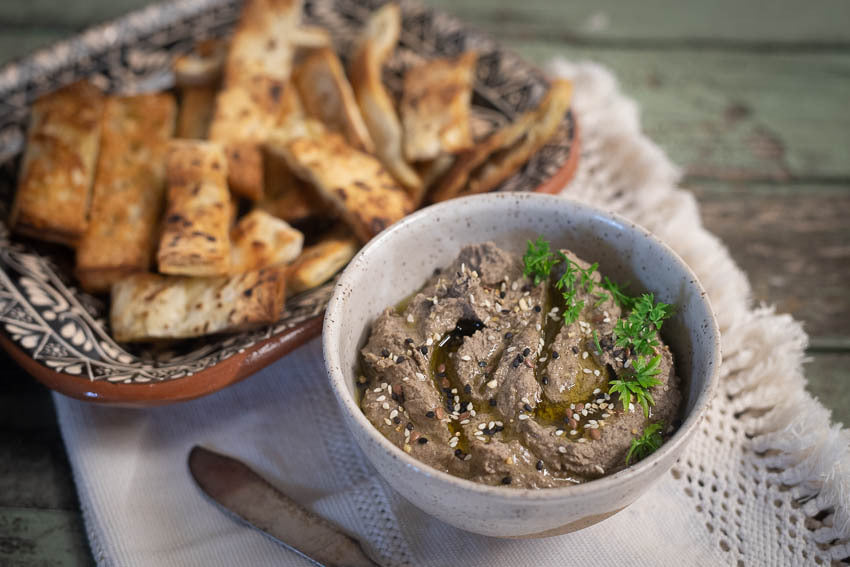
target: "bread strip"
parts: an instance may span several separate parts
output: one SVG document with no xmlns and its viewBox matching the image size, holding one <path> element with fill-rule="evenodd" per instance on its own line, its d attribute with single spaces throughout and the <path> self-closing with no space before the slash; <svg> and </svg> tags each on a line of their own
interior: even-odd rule
<svg viewBox="0 0 850 567">
<path fill-rule="evenodd" d="M 261 210 L 255 210 L 243 216 L 231 232 L 232 247 L 231 258 L 231 273 L 235 274 L 291 262 L 301 253 L 304 237 L 301 232 L 293 228 L 288 223 Z"/>
<path fill-rule="evenodd" d="M 335 230 L 320 240 L 317 244 L 307 247 L 289 268 L 287 285 L 292 295 L 314 288 L 327 281 L 351 260 L 360 247 L 356 238 L 347 230 Z"/>
<path fill-rule="evenodd" d="M 220 146 L 211 142 L 181 140 L 170 143 L 167 159 L 167 205 L 157 258 L 159 271 L 166 274 L 200 276 L 226 275 L 230 268 L 230 242 L 229 231 L 231 212 L 230 194 L 226 184 L 227 174 L 227 161 Z"/>
<path fill-rule="evenodd" d="M 473 144 L 469 120 L 469 112 L 477 53 L 466 52 L 455 59 L 435 59 L 412 67 L 405 71 L 403 93 L 400 106 L 400 113 L 404 131 L 404 147 L 406 159 L 410 161 L 432 160 L 443 154 L 452 154 L 470 148 Z"/>
<path fill-rule="evenodd" d="M 18 180 L 18 188 L 12 207 L 9 222 L 12 229 L 18 233 L 71 246 L 75 246 L 86 230 L 91 191 L 100 139 L 100 122 L 103 114 L 104 98 L 99 89 L 90 83 L 82 81 L 68 86 L 40 98 L 33 104 L 29 126 L 27 144 Z"/>
<path fill-rule="evenodd" d="M 405 162 L 402 152 L 402 129 L 392 101 L 381 80 L 381 68 L 396 46 L 401 28 L 400 8 L 396 4 L 388 3 L 376 11 L 367 23 L 358 47 L 354 55 L 349 68 L 352 86 L 363 117 L 375 146 L 375 153 L 392 175 L 407 188 L 413 202 L 418 203 L 422 196 L 422 183 L 414 170 Z"/>
<path fill-rule="evenodd" d="M 254 271 L 229 277 L 199 278 L 160 275 L 147 273 L 130 276 L 113 285 L 110 318 L 113 337 L 120 342 L 186 338 L 217 333 L 239 331 L 276 322 L 281 317 L 284 307 L 286 279 L 285 267 Z"/>
<path fill-rule="evenodd" d="M 511 175 L 551 138 L 563 118 L 571 99 L 572 87 L 569 81 L 561 79 L 554 81 L 538 107 L 519 116 L 511 123 L 490 134 L 486 139 L 469 150 L 458 155 L 453 165 L 434 188 L 431 200 L 437 202 L 453 198 L 463 194 L 479 193 L 492 189 Z"/>
<path fill-rule="evenodd" d="M 383 229 L 413 210 L 408 196 L 375 158 L 350 147 L 338 133 L 325 133 L 318 136 L 299 138 L 288 143 L 284 149 L 284 155 L 290 168 L 298 175 L 312 184 L 322 196 L 338 210 L 342 218 L 363 242 L 367 241 Z"/>
<path fill-rule="evenodd" d="M 374 153 L 374 145 L 341 64 L 335 53 L 330 48 L 323 48 L 312 51 L 296 68 L 293 77 L 299 92 L 301 100 L 307 114 L 321 121 L 332 131 L 341 133 L 353 147 L 370 153 Z"/>
<path fill-rule="evenodd" d="M 165 182 L 165 160 L 168 142 L 174 130 L 176 107 L 173 96 L 164 92 L 127 97 L 111 97 L 106 100 L 101 138 L 101 150 L 97 163 L 89 225 L 77 248 L 76 273 L 84 289 L 91 292 L 107 291 L 114 282 L 131 273 L 147 270 L 150 266 L 153 252 L 157 243 L 158 223 L 162 211 Z"/>
</svg>

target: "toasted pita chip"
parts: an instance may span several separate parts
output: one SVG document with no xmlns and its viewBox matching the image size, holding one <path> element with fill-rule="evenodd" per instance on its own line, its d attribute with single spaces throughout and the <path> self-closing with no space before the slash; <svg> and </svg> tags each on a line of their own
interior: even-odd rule
<svg viewBox="0 0 850 567">
<path fill-rule="evenodd" d="M 134 272 L 145 271 L 150 267 L 153 252 L 157 244 L 158 223 L 163 207 L 165 168 L 167 145 L 174 129 L 176 106 L 172 94 L 157 93 L 125 97 L 109 97 L 104 112 L 100 151 L 93 189 L 89 225 L 77 248 L 76 273 L 84 289 L 93 292 L 107 291 L 112 283 Z"/>
<path fill-rule="evenodd" d="M 303 112 L 295 88 L 277 81 L 256 77 L 245 86 L 233 86 L 220 92 L 216 101 L 216 108 L 210 131 L 210 139 L 224 145 L 228 160 L 229 184 L 234 193 L 256 201 L 263 196 L 263 158 L 260 146 L 277 127 Z"/>
<path fill-rule="evenodd" d="M 301 253 L 304 237 L 301 232 L 291 227 L 288 223 L 261 210 L 255 209 L 241 219 L 231 232 L 232 245 L 231 266 L 231 273 L 235 274 L 291 262 Z"/>
<path fill-rule="evenodd" d="M 284 158 L 295 173 L 312 184 L 322 196 L 338 210 L 342 218 L 352 229 L 357 237 L 365 242 L 389 225 L 398 220 L 413 210 L 408 196 L 375 158 L 350 147 L 338 133 L 326 133 L 317 137 L 295 139 L 285 146 Z"/>
<path fill-rule="evenodd" d="M 353 147 L 370 153 L 374 152 L 374 145 L 341 64 L 335 53 L 329 47 L 313 50 L 295 70 L 293 77 L 306 113 L 321 121 L 329 130 L 341 133 Z"/>
<path fill-rule="evenodd" d="M 432 198 L 434 202 L 450 199 L 462 194 L 472 194 L 491 190 L 511 175 L 548 141 L 557 129 L 570 103 L 573 86 L 568 80 L 554 80 L 549 90 L 537 108 L 523 114 L 512 123 L 494 132 L 478 145 L 458 156 L 453 166 L 443 177 L 435 188 Z"/>
<path fill-rule="evenodd" d="M 207 87 L 217 85 L 220 81 L 222 75 L 227 54 L 227 43 L 217 38 L 198 42 L 192 52 L 176 58 L 173 64 L 173 69 L 176 84 L 180 87 L 194 86 L 199 87 Z"/>
<path fill-rule="evenodd" d="M 312 48 L 332 47 L 332 42 L 330 34 L 326 29 L 315 26 L 301 26 L 294 29 L 291 34 L 290 39 L 297 48 L 314 49 Z"/>
<path fill-rule="evenodd" d="M 101 130 L 100 125 L 104 107 L 104 98 L 99 89 L 87 82 L 77 82 L 40 98 L 32 105 L 27 144 L 18 180 L 18 185 L 9 220 L 11 228 L 18 233 L 71 246 L 76 245 L 86 229 L 91 190 L 99 147 Z"/>
<path fill-rule="evenodd" d="M 175 137 L 190 139 L 203 139 L 207 138 L 210 124 L 214 113 L 216 94 L 215 88 L 206 86 L 187 86 L 179 88 L 179 110 Z"/>
<path fill-rule="evenodd" d="M 422 180 L 426 190 L 431 187 L 441 179 L 449 170 L 455 162 L 455 156 L 450 154 L 441 154 L 435 159 L 417 164 L 417 172 Z"/>
<path fill-rule="evenodd" d="M 375 153 L 388 170 L 409 192 L 414 203 L 420 202 L 422 195 L 422 184 L 415 171 L 405 162 L 402 152 L 402 129 L 392 101 L 381 80 L 381 69 L 384 62 L 391 54 L 397 43 L 401 27 L 400 11 L 398 5 L 390 3 L 383 6 L 370 17 L 349 68 L 352 86 L 363 117 L 375 146 Z"/>
<path fill-rule="evenodd" d="M 112 289 L 110 317 L 113 337 L 120 342 L 186 338 L 218 333 L 239 331 L 276 322 L 282 314 L 285 300 L 286 272 L 283 266 L 230 276 L 211 278 L 198 278 L 160 275 L 147 273 L 130 276 L 115 283 Z"/>
<path fill-rule="evenodd" d="M 359 244 L 356 238 L 347 230 L 334 230 L 320 240 L 317 244 L 305 248 L 301 254 L 290 267 L 288 273 L 288 286 L 291 294 L 296 294 L 318 286 L 327 281 L 350 261 L 359 249 Z"/>
<path fill-rule="evenodd" d="M 473 143 L 470 127 L 469 111 L 477 56 L 476 52 L 467 52 L 454 59 L 436 59 L 411 67 L 405 72 L 403 92 L 400 107 L 400 113 L 404 131 L 404 143 L 405 157 L 410 161 L 422 161 L 431 160 L 445 153 L 453 154 L 471 147 Z"/>
<path fill-rule="evenodd" d="M 311 185 L 294 174 L 280 151 L 274 150 L 267 145 L 263 158 L 266 184 L 263 199 L 256 204 L 258 208 L 289 223 L 302 222 L 310 218 L 326 216 L 332 218 L 338 216 L 336 210 L 321 199 Z"/>
<path fill-rule="evenodd" d="M 230 194 L 226 184 L 227 174 L 227 160 L 220 146 L 211 142 L 185 140 L 171 142 L 167 159 L 167 205 L 157 258 L 159 271 L 165 274 L 200 276 L 224 275 L 229 273 L 231 248 L 229 234 L 229 229 L 232 212 Z"/>
<path fill-rule="evenodd" d="M 301 16 L 302 0 L 247 0 L 243 5 L 239 21 L 231 41 L 230 49 L 227 57 L 225 73 L 225 87 L 243 85 L 258 76 L 285 82 L 290 78 L 294 48 L 290 38 L 297 27 Z"/>
</svg>

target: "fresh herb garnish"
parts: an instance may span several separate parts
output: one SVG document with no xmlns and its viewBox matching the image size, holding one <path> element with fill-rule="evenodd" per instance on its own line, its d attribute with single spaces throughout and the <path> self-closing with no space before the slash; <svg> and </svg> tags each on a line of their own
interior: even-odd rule
<svg viewBox="0 0 850 567">
<path fill-rule="evenodd" d="M 528 241 L 527 246 L 527 251 L 523 257 L 524 267 L 523 274 L 528 277 L 533 277 L 534 284 L 537 285 L 549 276 L 551 269 L 558 261 L 554 254 L 550 250 L 550 245 L 548 241 L 544 240 L 541 235 L 536 242 Z"/>
<path fill-rule="evenodd" d="M 656 404 L 648 389 L 663 383 L 656 377 L 660 372 L 661 355 L 657 355 L 647 362 L 647 358 L 637 357 L 632 365 L 631 372 L 625 379 L 619 378 L 609 382 L 609 394 L 618 394 L 624 411 L 628 411 L 632 398 L 643 408 L 645 417 L 649 415 L 649 406 Z"/>
<path fill-rule="evenodd" d="M 661 446 L 663 442 L 661 431 L 663 427 L 663 421 L 646 426 L 641 436 L 633 439 L 626 457 L 626 465 L 628 466 L 633 456 L 638 462 L 651 454 Z"/>
<path fill-rule="evenodd" d="M 593 337 L 594 341 L 597 351 L 597 353 L 601 355 L 603 351 L 598 337 L 598 333 L 595 329 L 593 332 Z"/>
<path fill-rule="evenodd" d="M 660 344 L 657 338 L 657 333 L 665 318 L 669 317 L 672 312 L 671 306 L 660 302 L 656 304 L 652 292 L 641 296 L 634 301 L 633 309 L 626 318 L 621 318 L 615 326 L 614 333 L 616 340 L 616 345 L 622 347 L 630 347 L 635 354 L 648 356 L 654 353 L 654 348 Z"/>
<path fill-rule="evenodd" d="M 601 284 L 601 287 L 611 293 L 611 297 L 624 309 L 631 309 L 634 304 L 635 299 L 627 295 L 622 291 L 628 284 L 621 286 L 609 279 L 609 276 L 604 276 Z"/>
</svg>

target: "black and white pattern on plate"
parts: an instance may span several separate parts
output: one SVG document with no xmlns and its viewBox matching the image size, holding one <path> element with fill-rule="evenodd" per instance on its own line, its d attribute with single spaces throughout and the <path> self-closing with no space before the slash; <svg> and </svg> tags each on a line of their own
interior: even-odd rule
<svg viewBox="0 0 850 567">
<path fill-rule="evenodd" d="M 43 366 L 88 380 L 105 380 L 118 383 L 146 383 L 190 376 L 321 313 L 332 291 L 333 282 L 288 300 L 285 317 L 274 326 L 241 334 L 175 342 L 168 346 L 120 345 L 111 339 L 108 328 L 108 306 L 100 299 L 79 290 L 72 279 L 68 249 L 11 236 L 5 223 L 14 193 L 30 105 L 37 97 L 85 76 L 109 92 L 126 94 L 169 88 L 174 84 L 169 65 L 175 55 L 187 52 L 197 40 L 228 35 L 238 18 L 240 3 L 230 0 L 184 0 L 171 4 L 154 5 L 65 41 L 0 69 L 0 220 L 0 326 L 8 338 Z M 501 50 L 491 39 L 466 29 L 459 21 L 411 2 L 402 2 L 403 26 L 400 47 L 385 69 L 385 79 L 391 91 L 398 96 L 404 69 L 413 63 L 436 56 L 452 56 L 474 48 L 479 54 L 473 105 L 473 129 L 479 137 L 535 105 L 547 88 L 541 73 L 512 53 Z M 304 22 L 329 27 L 339 51 L 345 54 L 371 11 L 385 2 L 372 0 L 307 0 L 304 9 Z M 504 183 L 498 190 L 531 190 L 550 178 L 567 160 L 574 133 L 572 113 L 568 114 L 555 138 L 519 172 Z"/>
</svg>

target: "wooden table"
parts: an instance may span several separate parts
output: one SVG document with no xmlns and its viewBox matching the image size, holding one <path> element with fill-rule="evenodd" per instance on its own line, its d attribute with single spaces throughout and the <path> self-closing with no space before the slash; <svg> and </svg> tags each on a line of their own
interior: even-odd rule
<svg viewBox="0 0 850 567">
<path fill-rule="evenodd" d="M 634 2 L 627 0 L 429 0 L 490 33 L 531 60 L 541 63 L 556 55 L 601 62 L 616 72 L 624 90 L 640 104 L 644 128 L 684 170 L 684 186 L 697 194 L 706 226 L 724 241 L 752 281 L 755 299 L 771 304 L 803 321 L 810 336 L 808 372 L 810 390 L 844 423 L 850 422 L 850 193 L 850 2 L 829 0 L 801 5 L 795 0 L 765 2 L 653 0 Z M 0 357 L 0 564 L 24 566 L 85 565 L 93 562 L 86 542 L 76 494 L 48 393 L 4 356 Z M 146 4 L 147 0 L 90 0 L 83 2 L 39 0 L 6 0 L 0 4 L 0 63 Z"/>
</svg>

